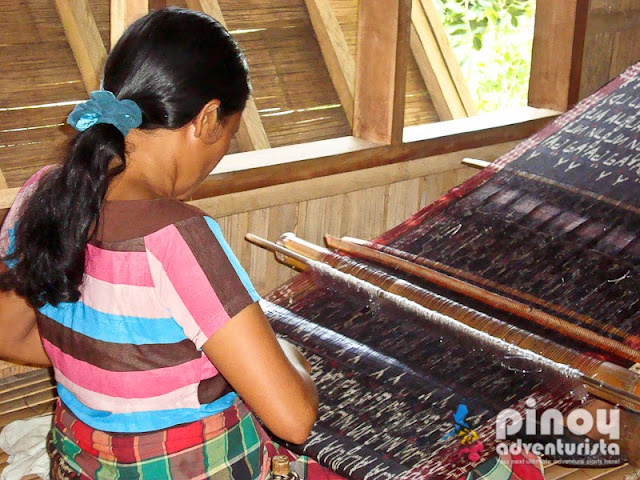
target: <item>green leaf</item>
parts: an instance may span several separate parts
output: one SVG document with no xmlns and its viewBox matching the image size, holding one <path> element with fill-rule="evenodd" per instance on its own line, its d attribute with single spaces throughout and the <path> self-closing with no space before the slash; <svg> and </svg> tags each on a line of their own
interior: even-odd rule
<svg viewBox="0 0 640 480">
<path fill-rule="evenodd" d="M 478 35 L 474 35 L 473 40 L 473 48 L 478 51 L 482 49 L 482 45 L 483 45 L 482 41 L 482 37 Z"/>
<path fill-rule="evenodd" d="M 512 16 L 511 19 L 511 24 L 515 27 L 517 28 L 519 24 L 517 16 Z"/>
</svg>

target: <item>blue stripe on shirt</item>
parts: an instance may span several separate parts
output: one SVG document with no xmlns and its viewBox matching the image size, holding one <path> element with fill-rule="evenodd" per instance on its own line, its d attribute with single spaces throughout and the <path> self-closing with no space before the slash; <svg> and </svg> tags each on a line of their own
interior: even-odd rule
<svg viewBox="0 0 640 480">
<path fill-rule="evenodd" d="M 217 222 L 211 218 L 205 216 L 204 218 L 212 232 L 221 246 L 233 268 L 253 301 L 259 301 L 260 297 L 253 286 L 248 275 L 239 262 L 237 258 L 226 241 Z"/>
<path fill-rule="evenodd" d="M 220 412 L 230 407 L 237 396 L 235 392 L 229 393 L 211 403 L 202 405 L 198 408 L 186 408 L 126 413 L 113 413 L 106 411 L 94 410 L 84 405 L 67 389 L 58 383 L 57 388 L 60 398 L 78 419 L 95 429 L 123 433 L 140 433 L 163 429 L 179 424 L 193 422 Z"/>
<path fill-rule="evenodd" d="M 64 302 L 55 307 L 47 304 L 39 309 L 41 313 L 68 328 L 94 339 L 114 343 L 140 345 L 147 344 L 164 344 L 177 343 L 187 338 L 181 326 L 172 318 L 148 318 L 107 314 L 94 309 L 79 301 L 74 303 Z"/>
</svg>

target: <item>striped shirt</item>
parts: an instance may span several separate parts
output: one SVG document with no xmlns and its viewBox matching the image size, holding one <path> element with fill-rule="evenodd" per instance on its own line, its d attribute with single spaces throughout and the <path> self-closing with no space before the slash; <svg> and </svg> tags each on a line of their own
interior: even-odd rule
<svg viewBox="0 0 640 480">
<path fill-rule="evenodd" d="M 87 247 L 85 273 L 79 302 L 40 307 L 37 317 L 44 348 L 52 362 L 60 398 L 80 420 L 95 429 L 112 432 L 147 432 L 198 420 L 228 408 L 236 397 L 201 349 L 202 345 L 231 318 L 259 298 L 248 277 L 225 240 L 217 223 L 200 211 L 175 199 L 106 202 L 102 208 L 100 230 Z M 44 170 L 40 170 L 20 191 L 0 233 L 0 253 L 10 251 L 19 209 L 35 188 Z"/>
</svg>

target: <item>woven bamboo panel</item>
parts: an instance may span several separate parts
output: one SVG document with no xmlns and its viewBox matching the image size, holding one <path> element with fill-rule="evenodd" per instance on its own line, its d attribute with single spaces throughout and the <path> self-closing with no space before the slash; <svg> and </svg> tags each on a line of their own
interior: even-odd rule
<svg viewBox="0 0 640 480">
<path fill-rule="evenodd" d="M 591 0 L 589 8 L 580 93 L 580 98 L 585 98 L 611 79 L 615 77 L 630 65 L 640 60 L 640 51 L 638 47 L 640 40 L 640 0 Z"/>
<path fill-rule="evenodd" d="M 74 102 L 86 98 L 86 92 L 52 0 L 0 0 L 0 150 L 0 167 L 10 187 L 19 186 L 41 166 L 58 161 L 62 156 L 71 131 L 62 127 Z M 235 1 L 221 0 L 220 5 L 228 26 L 246 53 L 251 69 L 255 100 L 272 147 L 350 135 L 349 125 L 327 71 L 309 19 L 304 0 Z M 406 113 L 408 125 L 438 121 L 416 66 L 413 62 L 409 72 Z M 108 47 L 109 27 L 109 0 L 90 0 L 90 5 L 104 43 Z M 347 37 L 354 49 L 355 21 L 355 4 L 353 0 L 348 7 L 348 20 L 343 8 L 340 13 Z M 184 6 L 183 0 L 177 0 L 168 4 Z M 237 144 L 232 142 L 231 152 L 237 151 Z"/>
<path fill-rule="evenodd" d="M 267 1 L 245 0 L 220 0 L 219 4 L 227 26 L 245 52 L 250 67 L 255 101 L 272 147 L 350 135 L 349 125 L 324 63 L 320 49 L 315 38 L 304 0 L 271 0 Z M 169 4 L 184 7 L 184 0 L 172 0 Z"/>
</svg>

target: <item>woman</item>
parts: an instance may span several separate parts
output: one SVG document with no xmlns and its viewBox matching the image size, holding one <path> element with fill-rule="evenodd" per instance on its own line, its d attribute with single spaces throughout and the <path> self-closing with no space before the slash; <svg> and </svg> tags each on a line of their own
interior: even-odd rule
<svg viewBox="0 0 640 480">
<path fill-rule="evenodd" d="M 226 243 L 217 224 L 203 212 L 182 203 L 228 151 L 250 91 L 246 62 L 237 44 L 220 24 L 204 14 L 178 9 L 155 11 L 132 24 L 111 52 L 106 63 L 102 88 L 72 112 L 68 122 L 79 130 L 62 165 L 43 169 L 24 185 L 3 226 L 2 243 L 6 266 L 0 280 L 3 289 L 0 316 L 12 329 L 3 329 L 0 354 L 15 361 L 53 365 L 60 397 L 49 442 L 53 478 L 266 478 L 270 456 L 283 449 L 271 442 L 244 403 L 278 437 L 297 444 L 305 441 L 315 420 L 318 400 L 307 362 L 291 344 L 277 340 L 257 302 L 259 296 Z M 299 458 L 296 469 L 312 478 L 313 468 L 327 479 L 318 465 Z"/>
</svg>

